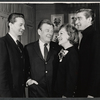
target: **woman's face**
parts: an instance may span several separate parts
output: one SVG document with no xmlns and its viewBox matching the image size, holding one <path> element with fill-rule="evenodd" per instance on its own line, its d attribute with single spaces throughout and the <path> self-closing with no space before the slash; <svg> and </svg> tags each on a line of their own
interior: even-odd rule
<svg viewBox="0 0 100 100">
<path fill-rule="evenodd" d="M 67 32 L 64 27 L 62 28 L 61 28 L 58 34 L 58 39 L 59 45 L 63 46 L 70 41 L 68 40 L 69 38 L 69 36 Z"/>
</svg>

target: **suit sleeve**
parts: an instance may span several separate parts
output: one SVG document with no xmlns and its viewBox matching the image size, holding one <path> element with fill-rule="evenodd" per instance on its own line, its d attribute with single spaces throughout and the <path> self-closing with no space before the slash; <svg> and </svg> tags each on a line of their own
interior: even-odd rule
<svg viewBox="0 0 100 100">
<path fill-rule="evenodd" d="M 91 68 L 91 74 L 90 78 L 88 91 L 88 95 L 89 95 L 96 97 L 94 96 L 99 95 L 97 94 L 99 89 L 100 89 L 99 86 L 100 88 L 100 35 L 98 34 L 99 35 L 95 35 L 93 39 L 92 47 L 91 58 L 91 62 L 90 62 L 92 70 Z"/>
<path fill-rule="evenodd" d="M 11 92 L 9 88 L 9 79 L 8 81 L 9 77 L 8 71 L 9 63 L 9 57 L 8 56 L 7 49 L 6 45 L 4 41 L 0 40 L 0 97 L 11 97 Z"/>
</svg>

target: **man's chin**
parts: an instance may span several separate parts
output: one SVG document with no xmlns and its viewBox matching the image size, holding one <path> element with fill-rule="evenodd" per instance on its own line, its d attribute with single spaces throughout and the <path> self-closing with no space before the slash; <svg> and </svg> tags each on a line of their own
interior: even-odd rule
<svg viewBox="0 0 100 100">
<path fill-rule="evenodd" d="M 53 39 L 50 38 L 48 38 L 47 41 L 49 42 Z"/>
<path fill-rule="evenodd" d="M 20 36 L 24 34 L 23 33 L 19 33 Z"/>
</svg>

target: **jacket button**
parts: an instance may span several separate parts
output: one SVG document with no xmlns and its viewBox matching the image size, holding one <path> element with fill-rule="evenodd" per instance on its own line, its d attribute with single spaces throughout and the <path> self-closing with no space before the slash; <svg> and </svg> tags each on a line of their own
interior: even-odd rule
<svg viewBox="0 0 100 100">
<path fill-rule="evenodd" d="M 44 63 L 47 64 L 47 62 Z"/>
<path fill-rule="evenodd" d="M 48 73 L 48 71 L 45 71 L 45 73 Z"/>
<path fill-rule="evenodd" d="M 20 57 L 23 58 L 23 56 Z"/>
<path fill-rule="evenodd" d="M 21 85 L 24 86 L 24 84 Z"/>
</svg>

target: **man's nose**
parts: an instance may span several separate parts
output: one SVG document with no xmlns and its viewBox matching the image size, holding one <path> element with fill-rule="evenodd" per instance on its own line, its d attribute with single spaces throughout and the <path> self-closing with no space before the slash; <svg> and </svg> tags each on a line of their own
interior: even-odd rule
<svg viewBox="0 0 100 100">
<path fill-rule="evenodd" d="M 60 35 L 58 33 L 57 38 L 58 40 L 60 36 Z"/>
<path fill-rule="evenodd" d="M 78 22 L 77 18 L 75 21 L 75 24 L 79 23 Z"/>
<path fill-rule="evenodd" d="M 22 26 L 22 29 L 25 30 L 25 26 Z"/>
</svg>

